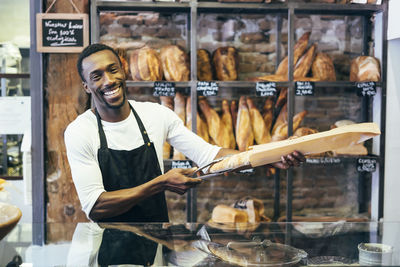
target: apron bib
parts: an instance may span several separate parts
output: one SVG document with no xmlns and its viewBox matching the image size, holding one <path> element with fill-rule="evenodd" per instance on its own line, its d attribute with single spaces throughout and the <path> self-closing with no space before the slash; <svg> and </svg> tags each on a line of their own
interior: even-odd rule
<svg viewBox="0 0 400 267">
<path fill-rule="evenodd" d="M 112 191 L 134 187 L 145 183 L 162 174 L 157 157 L 154 145 L 150 140 L 143 124 L 133 107 L 129 104 L 137 122 L 145 144 L 133 150 L 117 150 L 109 149 L 99 114 L 95 109 L 97 119 L 100 139 L 100 148 L 98 151 L 98 159 L 102 175 L 104 187 L 106 191 Z M 165 193 L 161 192 L 145 199 L 138 203 L 125 213 L 114 217 L 98 220 L 102 222 L 169 222 L 168 213 L 165 197 Z"/>
</svg>

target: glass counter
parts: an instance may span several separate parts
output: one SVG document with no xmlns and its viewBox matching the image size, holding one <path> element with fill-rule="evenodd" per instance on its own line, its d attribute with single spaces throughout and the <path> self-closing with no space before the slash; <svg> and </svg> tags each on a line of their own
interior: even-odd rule
<svg viewBox="0 0 400 267">
<path fill-rule="evenodd" d="M 194 223 L 177 224 L 161 223 L 132 224 L 118 223 L 98 223 L 50 224 L 41 225 L 20 223 L 0 241 L 0 267 L 14 262 L 15 266 L 108 266 L 112 265 L 137 266 L 292 266 L 357 266 L 371 264 L 393 266 L 400 264 L 400 222 L 376 222 L 360 223 L 340 222 L 308 222 L 241 224 L 220 224 L 209 222 L 204 224 Z M 46 236 L 41 242 L 35 234 L 37 228 L 45 228 Z M 379 243 L 372 249 L 368 249 L 369 243 Z"/>
</svg>

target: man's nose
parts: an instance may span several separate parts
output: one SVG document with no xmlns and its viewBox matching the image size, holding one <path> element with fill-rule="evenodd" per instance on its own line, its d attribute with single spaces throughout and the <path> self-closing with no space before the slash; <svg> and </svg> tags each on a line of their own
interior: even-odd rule
<svg viewBox="0 0 400 267">
<path fill-rule="evenodd" d="M 104 84 L 107 85 L 114 83 L 115 81 L 114 77 L 112 73 L 105 72 L 104 75 Z"/>
</svg>

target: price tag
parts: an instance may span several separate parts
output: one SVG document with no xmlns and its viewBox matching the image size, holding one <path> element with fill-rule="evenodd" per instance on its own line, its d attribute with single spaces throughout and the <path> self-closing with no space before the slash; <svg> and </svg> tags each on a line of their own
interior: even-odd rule
<svg viewBox="0 0 400 267">
<path fill-rule="evenodd" d="M 256 85 L 256 95 L 259 96 L 263 97 L 268 96 L 275 96 L 277 92 L 276 85 L 276 83 L 274 82 L 257 82 Z"/>
<path fill-rule="evenodd" d="M 197 91 L 198 95 L 207 96 L 215 96 L 218 94 L 219 88 L 218 84 L 216 82 L 206 81 L 198 81 L 197 84 Z"/>
<path fill-rule="evenodd" d="M 357 171 L 360 172 L 375 172 L 376 168 L 377 159 L 360 158 L 358 159 L 357 160 Z"/>
<path fill-rule="evenodd" d="M 376 95 L 376 83 L 371 81 L 372 82 L 356 82 L 357 94 L 359 96 L 372 96 Z"/>
<path fill-rule="evenodd" d="M 314 95 L 314 86 L 315 88 L 314 82 L 304 81 L 296 81 L 295 84 L 295 95 L 298 96 Z"/>
<path fill-rule="evenodd" d="M 171 168 L 178 168 L 187 169 L 192 168 L 192 166 L 191 161 L 187 160 L 175 160 L 171 162 Z"/>
<path fill-rule="evenodd" d="M 175 96 L 175 83 L 171 82 L 154 82 L 154 90 L 153 95 L 156 96 Z"/>
</svg>

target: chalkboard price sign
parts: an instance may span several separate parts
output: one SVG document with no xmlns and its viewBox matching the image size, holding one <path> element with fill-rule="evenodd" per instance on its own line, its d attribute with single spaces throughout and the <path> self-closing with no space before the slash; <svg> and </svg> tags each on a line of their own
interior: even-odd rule
<svg viewBox="0 0 400 267">
<path fill-rule="evenodd" d="M 357 94 L 359 96 L 372 96 L 376 95 L 376 83 L 371 81 L 372 82 L 356 82 Z"/>
<path fill-rule="evenodd" d="M 314 87 L 314 82 L 304 81 L 296 81 L 295 84 L 295 95 L 298 96 L 314 95 L 314 91 L 315 85 Z"/>
<path fill-rule="evenodd" d="M 188 169 L 192 168 L 192 166 L 191 161 L 187 160 L 173 160 L 171 163 L 171 168 L 177 168 Z"/>
<path fill-rule="evenodd" d="M 256 95 L 259 96 L 263 97 L 268 96 L 275 96 L 277 91 L 276 88 L 276 83 L 274 82 L 257 82 L 256 85 Z"/>
<path fill-rule="evenodd" d="M 82 14 L 49 13 L 37 14 L 37 52 L 64 53 L 80 53 L 89 43 L 88 18 L 88 14 Z"/>
<path fill-rule="evenodd" d="M 357 161 L 357 171 L 360 172 L 375 172 L 376 168 L 377 161 L 376 159 L 362 158 L 358 158 Z"/>
<path fill-rule="evenodd" d="M 198 82 L 197 83 L 197 89 L 198 95 L 207 96 L 215 96 L 218 94 L 219 88 L 218 84 L 216 82 L 206 81 L 200 81 Z"/>
<path fill-rule="evenodd" d="M 156 96 L 174 96 L 175 94 L 175 83 L 171 82 L 154 82 L 154 90 L 153 95 Z"/>
</svg>

